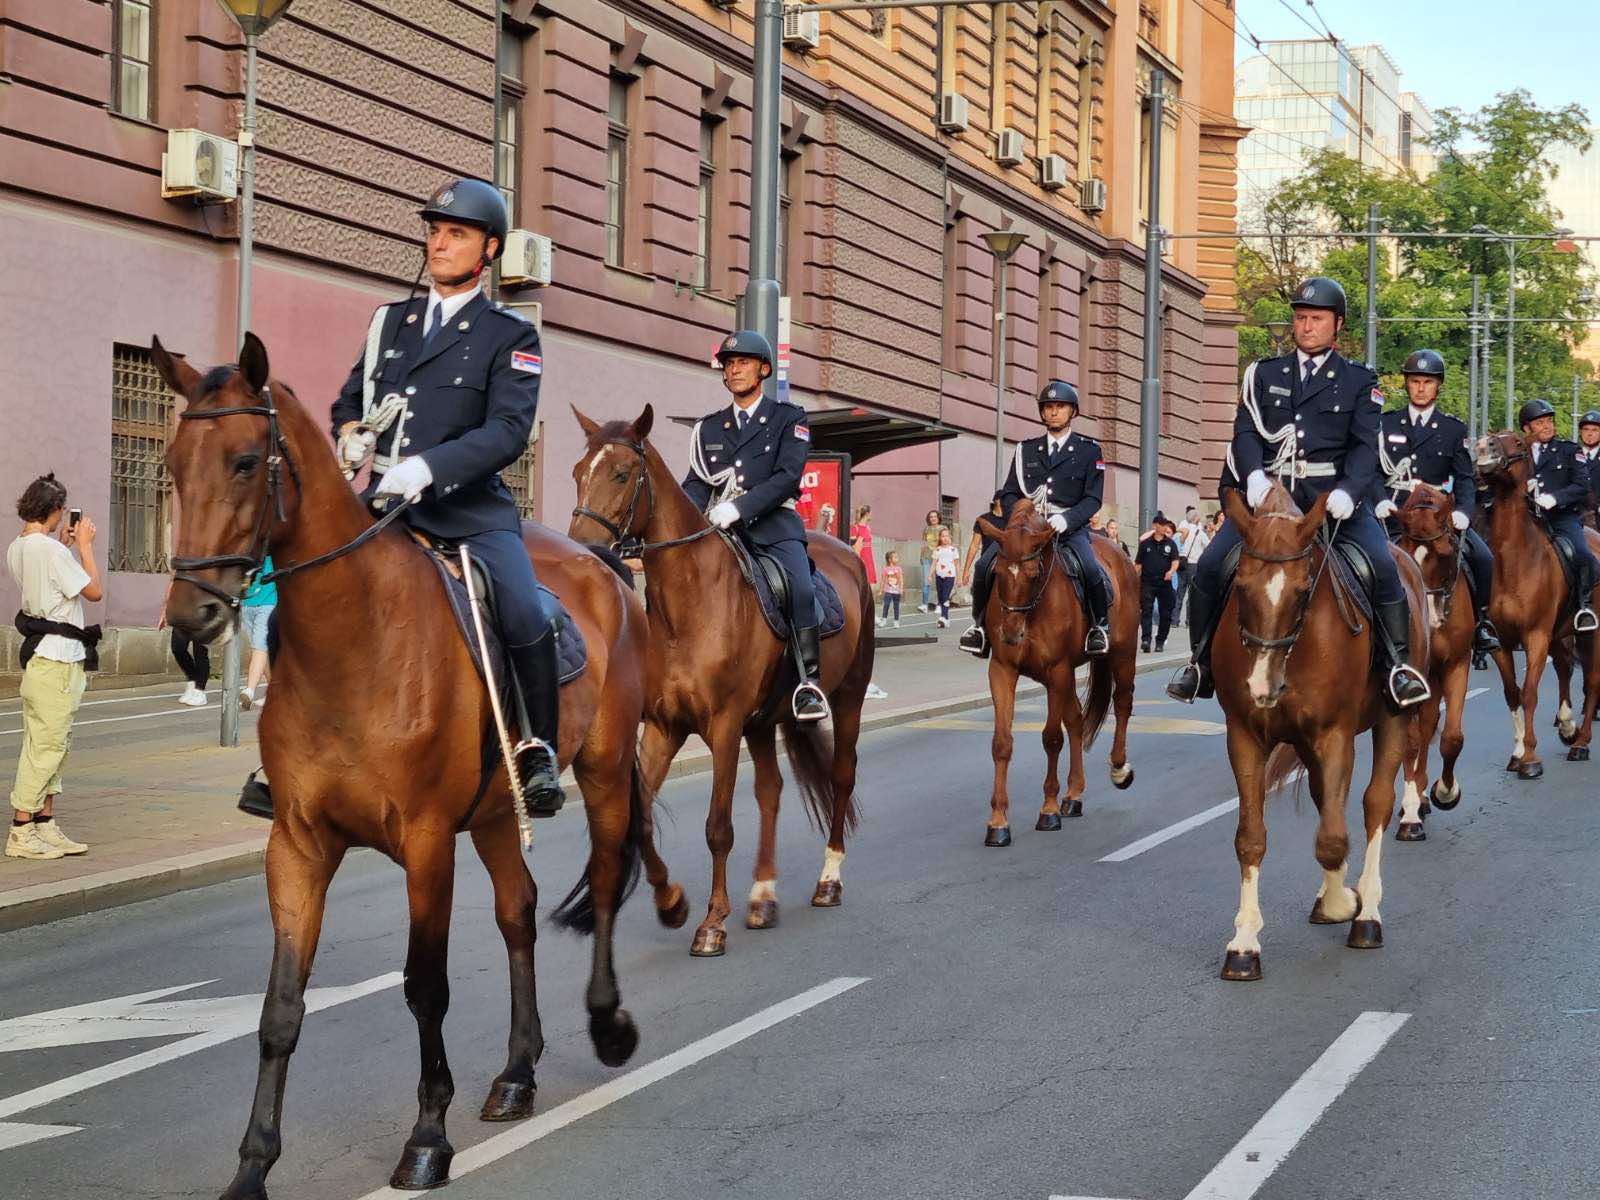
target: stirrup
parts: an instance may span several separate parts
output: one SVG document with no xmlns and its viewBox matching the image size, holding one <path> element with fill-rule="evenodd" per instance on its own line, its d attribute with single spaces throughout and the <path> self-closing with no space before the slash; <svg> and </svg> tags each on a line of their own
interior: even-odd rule
<svg viewBox="0 0 1600 1200">
<path fill-rule="evenodd" d="M 982 626 L 975 621 L 967 630 L 963 632 L 958 640 L 958 648 L 975 656 L 981 657 L 987 648 L 986 634 Z"/>
<path fill-rule="evenodd" d="M 553 817 L 565 804 L 565 793 L 559 782 L 559 764 L 557 756 L 547 742 L 538 738 L 527 738 L 517 744 L 513 751 L 513 758 L 523 789 L 523 799 L 530 817 Z"/>
<path fill-rule="evenodd" d="M 1600 627 L 1600 619 L 1592 608 L 1585 605 L 1578 610 L 1573 619 L 1574 630 L 1579 633 L 1593 632 Z"/>
<path fill-rule="evenodd" d="M 1108 653 L 1110 641 L 1107 626 L 1102 622 L 1093 626 L 1086 636 L 1084 649 L 1086 654 L 1093 656 L 1102 656 Z"/>
<path fill-rule="evenodd" d="M 1475 625 L 1473 639 L 1473 647 L 1474 653 L 1490 654 L 1501 647 L 1497 632 L 1494 628 L 1492 622 L 1485 618 L 1478 621 Z"/>
<path fill-rule="evenodd" d="M 1408 663 L 1400 663 L 1392 667 L 1389 673 L 1387 684 L 1390 698 L 1397 707 L 1404 709 L 1420 704 L 1431 698 L 1432 693 L 1426 680 L 1419 671 Z M 1399 690 L 1401 683 L 1407 679 L 1414 680 L 1421 689 L 1422 695 L 1403 700 Z"/>
<path fill-rule="evenodd" d="M 1194 703 L 1200 691 L 1203 674 L 1201 666 L 1196 662 L 1191 660 L 1180 667 L 1172 676 L 1166 686 L 1166 694 L 1173 699 L 1188 704 Z"/>
<path fill-rule="evenodd" d="M 795 720 L 808 723 L 817 722 L 831 718 L 831 711 L 826 695 L 816 681 L 806 678 L 795 688 L 791 700 L 791 708 Z M 807 698 L 813 703 L 805 705 L 803 710 L 803 702 Z"/>
</svg>

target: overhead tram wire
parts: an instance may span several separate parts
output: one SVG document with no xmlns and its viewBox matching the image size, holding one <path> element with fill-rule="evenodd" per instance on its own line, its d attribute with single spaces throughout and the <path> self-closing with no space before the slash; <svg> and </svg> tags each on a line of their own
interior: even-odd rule
<svg viewBox="0 0 1600 1200">
<path fill-rule="evenodd" d="M 1314 26 L 1286 0 L 1279 0 L 1280 4 L 1305 25 L 1319 41 L 1326 41 L 1333 45 L 1345 62 L 1368 82 L 1373 90 L 1395 105 L 1397 109 L 1403 109 L 1400 100 L 1391 93 L 1380 87 L 1370 73 L 1350 56 L 1343 40 L 1338 38 L 1322 21 L 1324 31 L 1320 31 Z M 1315 11 L 1314 5 L 1307 0 L 1308 5 Z M 1318 13 L 1319 22 L 1322 16 Z"/>
</svg>

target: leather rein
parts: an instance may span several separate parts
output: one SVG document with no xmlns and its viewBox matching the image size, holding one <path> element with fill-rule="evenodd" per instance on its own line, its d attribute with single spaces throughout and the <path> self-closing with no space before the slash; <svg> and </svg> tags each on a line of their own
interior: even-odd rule
<svg viewBox="0 0 1600 1200">
<path fill-rule="evenodd" d="M 1315 548 L 1321 546 L 1322 555 L 1309 584 L 1300 597 L 1295 623 L 1288 634 L 1279 638 L 1264 638 L 1248 630 L 1240 619 L 1239 630 L 1241 641 L 1260 650 L 1292 649 L 1303 631 L 1311 603 L 1323 574 L 1327 571 L 1333 550 L 1332 539 L 1320 528 L 1313 541 L 1293 554 L 1270 554 L 1255 550 L 1241 541 L 1241 552 L 1248 557 L 1267 563 L 1288 563 L 1311 557 Z M 1334 595 L 1342 618 L 1353 635 L 1362 629 L 1338 580 L 1338 576 L 1336 572 L 1332 575 Z M 1291 514 L 1274 512 L 1260 515 L 1260 519 L 1296 520 Z"/>
<path fill-rule="evenodd" d="M 1040 603 L 1047 587 L 1054 572 L 1057 558 L 1055 539 L 1053 534 L 1037 551 L 1017 560 L 1005 560 L 1015 565 L 1019 565 L 1034 561 L 1043 556 L 1047 556 L 1045 568 L 1029 600 L 1024 605 L 1012 605 L 997 597 L 1004 611 L 1014 613 L 1029 613 Z"/>
<path fill-rule="evenodd" d="M 624 516 L 620 522 L 614 522 L 604 515 L 584 505 L 574 506 L 572 516 L 587 518 L 602 526 L 614 538 L 608 548 L 624 558 L 640 557 L 645 552 L 660 550 L 693 542 L 719 531 L 716 526 L 708 524 L 703 528 L 683 537 L 650 543 L 643 541 L 642 536 L 631 531 L 638 522 L 640 499 L 645 499 L 643 522 L 647 527 L 654 511 L 654 490 L 649 478 L 648 460 L 644 444 L 640 441 L 620 438 L 607 439 L 601 444 L 621 446 L 633 452 L 640 461 Z"/>
<path fill-rule="evenodd" d="M 413 504 L 410 499 L 391 506 L 385 514 L 345 545 L 301 563 L 288 565 L 260 575 L 267 558 L 272 524 L 286 521 L 283 473 L 285 466 L 298 492 L 301 488 L 300 477 L 282 433 L 270 384 L 263 386 L 260 393 L 261 404 L 199 410 L 187 409 L 179 414 L 180 420 L 206 420 L 238 415 L 266 417 L 268 425 L 266 498 L 259 511 L 248 554 L 239 554 L 173 558 L 174 581 L 187 583 L 217 598 L 236 612 L 253 579 L 267 585 L 346 555 L 373 539 Z M 231 592 L 191 572 L 242 566 L 246 570 L 238 590 Z"/>
</svg>

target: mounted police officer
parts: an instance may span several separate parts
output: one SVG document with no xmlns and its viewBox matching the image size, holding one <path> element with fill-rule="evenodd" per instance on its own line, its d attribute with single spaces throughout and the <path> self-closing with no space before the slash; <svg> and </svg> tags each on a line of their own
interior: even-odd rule
<svg viewBox="0 0 1600 1200">
<path fill-rule="evenodd" d="M 1373 569 L 1378 639 L 1389 668 L 1388 689 L 1393 703 L 1402 708 L 1420 703 L 1430 695 L 1426 680 L 1409 662 L 1409 608 L 1384 530 L 1364 503 L 1376 484 L 1378 419 L 1384 400 L 1372 368 L 1345 360 L 1333 347 L 1344 320 L 1347 302 L 1342 287 L 1333 279 L 1314 277 L 1301 284 L 1292 296 L 1294 353 L 1258 361 L 1246 370 L 1231 445 L 1219 486 L 1242 490 L 1253 509 L 1268 496 L 1274 477 L 1281 479 L 1301 509 L 1309 509 L 1318 495 L 1328 495 L 1327 514 L 1335 523 L 1336 539 L 1357 543 Z M 1209 643 L 1219 614 L 1224 569 L 1241 536 L 1232 521 L 1223 523 L 1199 561 L 1191 588 L 1192 660 L 1176 673 L 1166 689 L 1173 698 L 1187 702 L 1212 694 L 1209 666 Z"/>
<path fill-rule="evenodd" d="M 816 723 L 831 716 L 828 701 L 820 683 L 820 644 L 815 594 L 803 522 L 795 509 L 811 440 L 805 409 L 792 402 L 766 399 L 762 384 L 775 370 L 773 351 L 763 333 L 744 329 L 726 337 L 715 356 L 733 403 L 697 421 L 691 436 L 691 471 L 682 483 L 686 492 L 717 529 L 738 528 L 750 543 L 782 564 L 789 583 L 789 616 L 793 649 L 803 675 L 790 700 L 796 721 Z"/>
<path fill-rule="evenodd" d="M 1485 655 L 1500 647 L 1489 613 L 1493 566 L 1492 552 L 1477 532 L 1469 528 L 1476 504 L 1476 485 L 1470 435 L 1464 422 L 1452 415 L 1439 412 L 1436 403 L 1446 373 L 1442 355 L 1430 349 L 1420 349 L 1408 356 L 1403 371 L 1409 402 L 1406 407 L 1381 413 L 1379 430 L 1380 498 L 1373 511 L 1379 519 L 1388 519 L 1403 505 L 1414 483 L 1424 483 L 1454 495 L 1452 521 L 1460 536 L 1462 552 L 1471 576 L 1471 590 L 1476 620 L 1472 652 Z"/>
<path fill-rule="evenodd" d="M 480 179 L 462 178 L 440 188 L 419 212 L 426 225 L 426 265 L 432 282 L 428 296 L 385 305 L 374 314 L 367 345 L 333 407 L 332 422 L 342 463 L 353 472 L 375 451 L 369 496 L 402 496 L 415 502 L 403 517 L 414 529 L 451 544 L 466 544 L 494 581 L 499 622 L 528 719 L 513 757 L 531 815 L 552 816 L 564 803 L 556 756 L 559 717 L 558 666 L 552 615 L 544 602 L 521 536 L 520 510 L 499 474 L 527 449 L 537 407 L 542 365 L 538 332 L 523 316 L 485 298 L 482 273 L 500 255 L 510 220 L 499 189 Z"/>
<path fill-rule="evenodd" d="M 1545 399 L 1533 399 L 1520 406 L 1519 421 L 1533 464 L 1527 486 L 1532 501 L 1552 531 L 1563 536 L 1572 547 L 1578 574 L 1577 605 L 1572 628 L 1578 633 L 1593 632 L 1600 624 L 1588 601 L 1597 580 L 1597 564 L 1587 545 L 1582 520 L 1589 493 L 1589 477 L 1578 444 L 1556 437 L 1555 410 Z"/>
<path fill-rule="evenodd" d="M 1589 495 L 1586 503 L 1585 520 L 1591 527 L 1600 528 L 1600 480 L 1600 410 L 1591 409 L 1581 417 L 1578 429 L 1580 451 L 1588 477 Z"/>
<path fill-rule="evenodd" d="M 1088 523 L 1103 505 L 1104 465 L 1102 451 L 1096 440 L 1070 431 L 1079 409 L 1078 394 L 1071 384 L 1052 379 L 1038 396 L 1039 414 L 1046 428 L 1045 436 L 1020 442 L 1000 497 L 1003 513 L 1008 516 L 1013 505 L 1026 495 L 1054 529 L 1056 545 L 1069 549 L 1079 562 L 1091 622 L 1084 649 L 1091 656 L 1105 655 L 1109 649 L 1108 616 L 1111 601 L 1109 582 L 1094 553 Z M 973 625 L 963 633 L 958 643 L 961 649 L 982 657 L 988 650 L 982 618 L 992 585 L 992 571 L 999 543 L 985 549 L 976 566 L 972 597 Z"/>
</svg>

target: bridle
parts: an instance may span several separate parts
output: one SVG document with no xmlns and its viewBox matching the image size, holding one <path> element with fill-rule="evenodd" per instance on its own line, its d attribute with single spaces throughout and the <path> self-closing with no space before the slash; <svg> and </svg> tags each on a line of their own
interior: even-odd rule
<svg viewBox="0 0 1600 1200">
<path fill-rule="evenodd" d="M 238 415 L 265 416 L 268 424 L 266 497 L 260 509 L 248 553 L 172 559 L 175 582 L 184 582 L 219 599 L 232 610 L 237 610 L 253 578 L 258 577 L 261 584 L 272 583 L 342 556 L 367 543 L 402 514 L 413 503 L 408 499 L 394 505 L 380 518 L 351 541 L 323 555 L 260 575 L 268 554 L 273 517 L 281 524 L 286 520 L 283 471 L 286 467 L 298 493 L 301 489 L 300 477 L 283 436 L 270 383 L 260 390 L 261 404 L 196 410 L 189 408 L 179 414 L 180 420 L 206 420 Z M 229 592 L 211 581 L 194 576 L 193 571 L 239 567 L 247 569 L 238 591 Z"/>
<path fill-rule="evenodd" d="M 1054 535 L 1037 550 L 1021 559 L 1005 560 L 1015 566 L 1028 563 L 1048 554 L 1047 563 L 1028 602 L 1020 606 L 1007 604 L 1001 598 L 1000 603 L 1004 611 L 1014 613 L 1027 613 L 1032 611 L 1040 602 L 1053 574 L 1057 557 Z"/>
<path fill-rule="evenodd" d="M 1406 540 L 1426 545 L 1446 539 L 1454 558 L 1454 569 L 1448 582 L 1438 587 L 1424 587 L 1424 594 L 1439 599 L 1441 620 L 1448 622 L 1451 612 L 1453 598 L 1463 570 L 1461 537 L 1446 522 L 1445 527 L 1430 535 L 1416 535 L 1404 530 L 1401 536 Z M 1415 511 L 1430 511 L 1423 509 Z"/>
<path fill-rule="evenodd" d="M 633 532 L 634 526 L 639 523 L 639 501 L 644 498 L 643 526 L 647 526 L 653 514 L 655 501 L 653 486 L 650 482 L 647 453 L 643 441 L 621 438 L 610 438 L 599 444 L 621 446 L 633 452 L 638 458 L 638 470 L 623 518 L 619 523 L 584 505 L 575 506 L 571 516 L 587 518 L 602 526 L 614 538 L 608 548 L 624 558 L 640 557 L 643 553 L 694 542 L 717 531 L 711 524 L 686 536 L 653 543 L 644 542 L 641 535 Z"/>
<path fill-rule="evenodd" d="M 1241 618 L 1239 624 L 1240 639 L 1246 644 L 1261 650 L 1272 650 L 1290 648 L 1298 641 L 1308 615 L 1310 603 L 1323 573 L 1326 569 L 1331 551 L 1331 545 L 1325 545 L 1322 559 L 1312 577 L 1309 585 L 1301 595 L 1294 626 L 1286 636 L 1278 638 L 1264 638 L 1246 629 Z M 1316 538 L 1298 551 L 1291 554 L 1271 554 L 1253 549 L 1246 543 L 1241 543 L 1241 553 L 1262 562 L 1279 564 L 1302 560 L 1311 556 L 1315 545 L 1324 539 L 1320 530 Z M 1295 520 L 1293 515 L 1286 513 L 1272 512 L 1259 515 L 1261 519 Z"/>
</svg>

